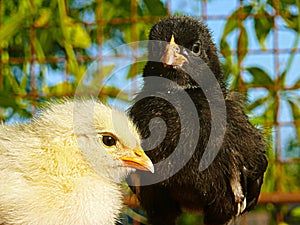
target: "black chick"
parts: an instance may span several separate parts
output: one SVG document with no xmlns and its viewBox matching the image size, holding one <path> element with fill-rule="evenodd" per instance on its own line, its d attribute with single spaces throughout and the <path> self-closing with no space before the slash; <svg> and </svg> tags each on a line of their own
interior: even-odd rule
<svg viewBox="0 0 300 225">
<path fill-rule="evenodd" d="M 155 165 L 155 174 L 138 173 L 140 184 L 150 184 L 133 188 L 147 214 L 149 223 L 155 225 L 174 225 L 178 216 L 185 210 L 192 212 L 203 210 L 204 216 L 204 223 L 211 225 L 229 223 L 234 217 L 252 209 L 256 205 L 267 164 L 263 135 L 258 129 L 251 125 L 241 107 L 240 102 L 233 98 L 230 92 L 226 88 L 217 51 L 206 25 L 192 18 L 184 16 L 173 16 L 160 21 L 151 28 L 149 39 L 157 41 L 148 43 L 149 58 L 143 72 L 144 86 L 136 98 L 135 104 L 130 108 L 130 115 L 140 131 L 144 140 L 143 146 L 149 156 Z M 211 154 L 213 161 L 207 160 L 207 168 L 199 169 L 199 165 L 206 148 L 211 140 L 212 144 L 210 151 L 206 156 Z M 183 97 L 182 89 L 188 95 L 196 109 L 198 118 L 194 119 L 190 109 L 186 107 L 187 103 Z M 212 126 L 212 104 L 216 105 L 215 109 L 215 121 L 220 121 L 219 126 Z M 217 81 L 218 87 L 209 79 L 207 68 L 211 70 L 214 77 Z M 165 136 L 152 138 L 163 127 L 166 131 Z M 156 82 L 155 77 L 165 78 L 173 82 Z M 225 111 L 221 110 L 222 100 L 225 104 Z M 164 139 L 159 143 L 152 143 L 156 139 Z M 221 120 L 225 117 L 225 123 L 223 126 Z M 162 120 L 151 120 L 155 118 L 161 118 Z M 222 131 L 226 132 L 222 138 Z M 181 140 L 183 144 L 178 147 Z M 217 156 L 213 156 L 217 150 Z M 210 136 L 212 130 L 214 134 Z M 159 178 L 167 178 L 163 180 Z"/>
</svg>

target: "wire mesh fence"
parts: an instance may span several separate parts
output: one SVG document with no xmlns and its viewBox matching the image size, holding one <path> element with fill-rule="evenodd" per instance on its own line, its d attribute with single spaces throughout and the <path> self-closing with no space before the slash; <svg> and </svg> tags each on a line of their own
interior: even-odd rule
<svg viewBox="0 0 300 225">
<path fill-rule="evenodd" d="M 232 90 L 241 92 L 248 99 L 247 108 L 251 121 L 265 131 L 269 146 L 268 152 L 269 166 L 259 203 L 265 206 L 260 209 L 266 211 L 271 215 L 268 224 L 278 224 L 284 221 L 290 224 L 300 224 L 300 212 L 296 213 L 296 222 L 288 217 L 295 205 L 300 203 L 300 163 L 300 75 L 299 71 L 300 49 L 300 21 L 299 17 L 300 1 L 277 0 L 259 1 L 250 1 L 232 0 L 228 1 L 214 0 L 174 1 L 176 0 L 153 1 L 145 0 L 106 1 L 102 0 L 87 1 L 75 0 L 53 0 L 49 1 L 37 0 L 9 1 L 0 0 L 0 117 L 3 122 L 10 123 L 29 118 L 45 100 L 74 95 L 78 84 L 84 76 L 87 69 L 96 59 L 105 64 L 103 68 L 110 72 L 110 66 L 104 63 L 118 63 L 116 57 L 122 61 L 135 56 L 138 46 L 124 53 L 116 52 L 111 60 L 110 55 L 105 53 L 123 44 L 145 40 L 152 25 L 160 19 L 177 13 L 194 16 L 205 22 L 211 30 L 218 47 L 228 85 Z M 124 77 L 105 85 L 99 94 L 99 98 L 108 102 L 117 96 L 126 105 L 139 88 L 136 78 L 140 76 L 144 64 L 132 64 L 119 74 Z M 138 206 L 136 199 L 126 198 L 127 204 Z M 255 224 L 248 218 L 242 218 L 240 224 Z M 130 86 L 128 90 L 123 90 L 122 86 Z"/>
</svg>

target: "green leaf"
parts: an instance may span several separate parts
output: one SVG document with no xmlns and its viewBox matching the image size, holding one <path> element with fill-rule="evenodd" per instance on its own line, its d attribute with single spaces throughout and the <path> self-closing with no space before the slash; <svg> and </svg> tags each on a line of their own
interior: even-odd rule
<svg viewBox="0 0 300 225">
<path fill-rule="evenodd" d="M 16 108 L 19 106 L 16 103 L 15 98 L 11 97 L 13 96 L 13 93 L 10 93 L 6 91 L 0 91 L 0 100 L 1 104 L 0 107 L 5 108 L 10 108 L 8 107 Z"/>
<path fill-rule="evenodd" d="M 247 84 L 266 86 L 273 86 L 274 84 L 274 82 L 267 72 L 261 68 L 257 67 L 246 67 L 245 69 L 252 75 L 253 79 L 250 83 Z"/>
<path fill-rule="evenodd" d="M 240 31 L 238 39 L 238 48 L 237 46 L 238 52 L 238 60 L 239 64 L 243 61 L 248 51 L 248 34 L 244 26 L 241 26 L 240 29 Z"/>
<path fill-rule="evenodd" d="M 43 55 L 41 54 L 45 54 L 47 56 L 55 55 L 59 49 L 57 44 L 58 44 L 63 47 L 63 35 L 61 29 L 57 27 L 50 27 L 46 29 L 38 29 L 36 33 L 36 38 L 39 43 L 36 43 L 36 48 L 38 52 L 37 59 L 42 61 L 43 59 Z M 41 48 L 43 49 L 38 49 Z"/>
<path fill-rule="evenodd" d="M 24 20 L 28 15 L 24 13 L 19 13 L 14 15 L 3 25 L 2 26 L 0 30 L 0 44 L 2 41 L 6 41 L 8 40 L 20 30 L 22 29 L 20 27 Z"/>
<path fill-rule="evenodd" d="M 20 87 L 22 91 L 23 89 L 23 94 L 26 94 L 26 88 L 28 84 L 29 77 L 26 73 L 26 68 L 27 70 L 26 66 L 23 66 L 23 71 L 24 75 L 22 77 L 20 83 Z"/>
<path fill-rule="evenodd" d="M 5 50 L 2 50 L 1 55 L 1 62 L 4 63 L 8 63 L 9 61 L 9 52 Z"/>
<path fill-rule="evenodd" d="M 256 120 L 259 121 L 260 124 L 268 122 L 272 123 L 274 120 L 275 111 L 274 96 L 275 93 L 270 91 L 267 96 L 260 98 L 256 99 L 256 100 L 249 104 L 248 103 L 247 109 L 251 111 L 259 107 L 263 107 L 263 112 L 260 114 L 262 115 L 257 116 Z"/>
<path fill-rule="evenodd" d="M 279 3 L 278 12 L 285 22 L 286 23 L 288 27 L 292 29 L 298 33 L 300 33 L 300 17 L 297 15 L 299 14 L 292 14 L 290 10 L 290 8 L 297 7 L 299 13 L 300 7 L 300 1 L 298 0 L 284 0 L 277 2 Z"/>
<path fill-rule="evenodd" d="M 300 107 L 298 102 L 298 104 L 293 102 L 294 101 L 288 100 L 287 100 L 291 108 L 292 113 L 294 121 L 295 120 L 299 120 L 300 118 Z"/>
<path fill-rule="evenodd" d="M 264 97 L 260 98 L 259 98 L 249 104 L 248 103 L 247 109 L 251 111 L 257 108 L 258 107 L 262 106 L 263 105 L 269 100 L 269 96 Z"/>
<path fill-rule="evenodd" d="M 238 71 L 239 71 L 237 67 L 237 64 L 235 64 L 231 67 L 232 69 L 231 73 L 232 75 L 232 81 L 230 86 L 230 90 L 234 91 L 238 91 L 240 84 L 240 78 L 239 74 L 240 75 Z"/>
<path fill-rule="evenodd" d="M 157 0 L 143 0 L 143 1 L 145 4 L 147 8 L 150 13 L 151 16 L 165 16 L 167 15 L 167 11 L 166 8 L 162 2 L 163 1 Z"/>
<path fill-rule="evenodd" d="M 142 22 L 144 23 L 137 23 L 137 30 L 139 34 L 139 40 L 146 40 L 148 39 L 148 35 L 150 31 L 150 30 L 153 25 L 152 23 L 146 23 Z"/>
<path fill-rule="evenodd" d="M 222 56 L 231 62 L 232 60 L 232 53 L 231 55 L 232 51 L 231 48 L 226 39 L 221 39 L 220 43 L 220 47 Z"/>
<path fill-rule="evenodd" d="M 23 1 L 19 1 L 18 10 L 18 15 L 19 13 L 24 14 L 32 14 L 36 13 L 35 6 L 34 8 L 31 0 L 21 0 Z"/>
<path fill-rule="evenodd" d="M 276 112 L 275 107 L 274 100 L 273 96 L 275 96 L 275 93 L 274 92 L 270 92 L 269 95 L 269 99 L 267 103 L 268 103 L 267 107 L 264 114 L 262 115 L 265 117 L 265 121 L 268 122 L 269 122 L 273 123 L 275 120 L 274 115 L 275 117 L 275 110 Z"/>
<path fill-rule="evenodd" d="M 292 210 L 291 215 L 294 217 L 300 218 L 300 207 L 298 206 Z"/>
<path fill-rule="evenodd" d="M 126 78 L 127 79 L 135 78 L 137 75 L 142 73 L 143 69 L 146 64 L 146 61 L 141 61 L 143 62 L 139 62 L 138 64 L 133 64 L 131 65 Z"/>
<path fill-rule="evenodd" d="M 66 46 L 71 44 L 73 48 L 74 47 L 82 48 L 86 48 L 91 44 L 91 40 L 90 37 L 87 32 L 83 27 L 83 26 L 70 17 L 67 16 L 66 11 L 66 5 L 64 0 L 58 0 L 58 4 L 60 23 L 60 28 L 62 32 L 64 41 L 63 39 L 62 44 L 66 48 L 68 47 Z M 68 46 L 69 49 L 71 47 L 69 46 Z"/>
<path fill-rule="evenodd" d="M 60 83 L 54 86 L 49 87 L 49 89 L 48 89 L 51 94 L 58 97 L 69 95 L 71 90 L 74 90 L 74 83 L 68 82 L 63 82 L 61 83 Z"/>
<path fill-rule="evenodd" d="M 44 59 L 45 59 L 45 55 L 41 44 L 40 43 L 40 42 L 37 38 L 35 41 L 35 48 L 37 61 L 40 63 L 43 63 Z"/>
<path fill-rule="evenodd" d="M 96 11 L 101 11 L 101 7 L 103 7 L 103 12 L 106 12 L 101 15 L 105 20 L 110 20 L 117 17 L 127 17 L 128 14 L 130 14 L 130 3 L 126 0 L 127 4 L 126 5 L 124 0 L 124 6 L 126 7 L 118 7 L 117 4 L 113 4 L 115 3 L 108 1 L 104 1 L 103 4 L 104 3 L 100 8 L 100 4 L 101 4 L 100 2 L 98 8 Z M 99 17 L 98 19 L 100 19 Z M 128 10 L 125 10 L 126 9 Z"/>
<path fill-rule="evenodd" d="M 261 8 L 258 12 L 257 14 L 258 16 L 254 18 L 254 27 L 257 40 L 258 38 L 259 43 L 263 50 L 266 50 L 265 45 L 265 41 L 268 35 L 273 27 L 274 21 L 274 17 L 270 17 L 272 16 L 270 14 L 266 12 L 264 8 Z"/>
<path fill-rule="evenodd" d="M 285 86 L 286 80 L 287 70 L 285 69 L 279 76 L 278 78 L 277 78 L 279 82 L 282 89 L 284 89 L 284 84 Z"/>
<path fill-rule="evenodd" d="M 295 83 L 293 86 L 293 88 L 298 88 L 300 85 L 300 77 Z M 298 74 L 298 76 L 299 76 L 299 75 Z"/>
<path fill-rule="evenodd" d="M 224 28 L 222 36 L 222 39 L 225 39 L 227 36 L 229 34 L 234 30 L 238 28 L 238 20 L 235 18 L 230 18 L 233 16 L 230 16 L 227 21 Z"/>
<path fill-rule="evenodd" d="M 89 35 L 82 25 L 76 23 L 67 22 L 65 25 L 64 30 L 65 28 L 65 38 L 67 42 L 71 43 L 73 47 L 78 48 L 82 48 L 84 49 L 90 46 L 91 42 L 90 36 Z"/>
<path fill-rule="evenodd" d="M 290 28 L 298 33 L 300 32 L 299 27 L 299 25 L 298 16 L 292 15 L 288 13 L 287 14 L 282 16 L 282 17 L 289 28 Z"/>
<path fill-rule="evenodd" d="M 15 94 L 21 94 L 19 95 L 26 94 L 25 88 L 20 87 L 20 86 L 14 75 L 11 72 L 7 74 L 6 73 L 5 78 L 8 82 L 10 86 L 10 87 Z"/>
<path fill-rule="evenodd" d="M 228 18 L 223 31 L 222 38 L 222 39 L 227 37 L 228 33 L 229 34 L 236 29 L 238 29 L 239 25 L 240 22 L 241 24 L 244 20 L 248 19 L 247 18 L 250 14 L 252 9 L 252 5 L 247 5 L 241 7 L 237 10 L 232 13 Z"/>
<path fill-rule="evenodd" d="M 46 25 L 46 24 L 50 22 L 51 17 L 52 13 L 50 8 L 40 8 L 38 14 L 39 12 L 39 18 L 34 21 L 33 25 L 36 27 L 42 27 Z"/>
<path fill-rule="evenodd" d="M 105 97 L 109 97 L 116 98 L 120 100 L 127 101 L 129 100 L 129 95 L 126 93 L 121 91 L 121 89 L 117 88 L 114 86 L 104 86 L 101 90 L 100 94 L 99 95 L 102 99 L 105 95 Z"/>
</svg>

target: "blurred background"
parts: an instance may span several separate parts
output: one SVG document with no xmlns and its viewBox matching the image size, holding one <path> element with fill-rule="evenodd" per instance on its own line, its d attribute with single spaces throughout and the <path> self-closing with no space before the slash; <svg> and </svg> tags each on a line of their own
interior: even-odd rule
<svg viewBox="0 0 300 225">
<path fill-rule="evenodd" d="M 0 0 L 0 121 L 7 124 L 28 120 L 46 100 L 74 96 L 77 86 L 86 74 L 87 69 L 96 60 L 102 64 L 100 78 L 91 82 L 100 82 L 103 86 L 97 95 L 101 100 L 126 110 L 131 99 L 141 86 L 139 80 L 144 62 L 131 64 L 131 59 L 147 53 L 137 45 L 130 45 L 123 49 L 116 48 L 124 44 L 146 40 L 150 27 L 160 19 L 170 15 L 181 14 L 193 16 L 206 23 L 210 29 L 218 48 L 228 86 L 232 90 L 241 92 L 247 99 L 246 110 L 252 123 L 264 130 L 268 145 L 268 153 L 269 165 L 258 206 L 256 210 L 238 219 L 235 224 L 261 225 L 286 224 L 293 225 L 300 224 L 300 19 L 300 0 L 178 0 L 14 0 Z M 146 224 L 144 214 L 139 208 L 138 203 L 130 193 L 124 201 L 128 205 L 120 219 L 121 224 Z M 184 214 L 178 223 L 181 225 L 203 224 L 201 215 Z M 114 72 L 124 61 L 127 66 Z"/>
</svg>

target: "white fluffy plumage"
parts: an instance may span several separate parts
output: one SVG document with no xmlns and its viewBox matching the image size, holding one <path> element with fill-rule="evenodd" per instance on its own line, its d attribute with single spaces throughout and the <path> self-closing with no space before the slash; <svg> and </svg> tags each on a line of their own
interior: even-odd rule
<svg viewBox="0 0 300 225">
<path fill-rule="evenodd" d="M 17 124 L 12 126 L 0 125 L 0 223 L 9 224 L 57 224 L 71 225 L 80 224 L 107 225 L 115 223 L 122 208 L 123 197 L 119 184 L 134 168 L 153 171 L 153 164 L 140 147 L 140 137 L 132 123 L 125 114 L 109 107 L 96 100 L 65 100 L 62 102 L 50 103 L 48 108 L 42 111 L 28 123 Z"/>
</svg>

